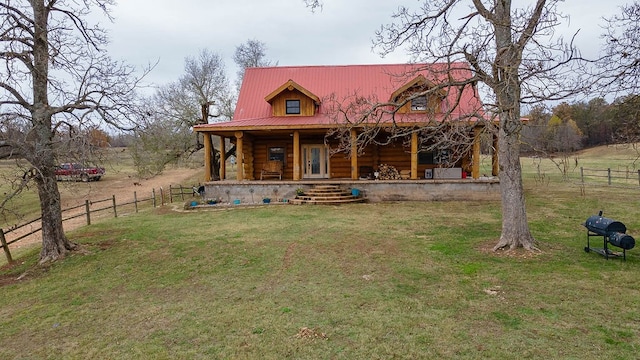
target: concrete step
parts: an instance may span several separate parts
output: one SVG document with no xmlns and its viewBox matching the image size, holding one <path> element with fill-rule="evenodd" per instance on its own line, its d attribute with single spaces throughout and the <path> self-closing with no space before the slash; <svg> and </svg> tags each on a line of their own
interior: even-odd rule
<svg viewBox="0 0 640 360">
<path fill-rule="evenodd" d="M 335 205 L 339 204 L 364 202 L 367 200 L 359 196 L 354 196 L 350 190 L 342 189 L 340 186 L 327 184 L 328 185 L 315 185 L 312 189 L 306 190 L 304 194 L 296 196 L 295 199 L 290 200 L 290 204 L 325 204 L 329 205 L 331 204 Z"/>
<path fill-rule="evenodd" d="M 355 198 L 347 199 L 348 198 L 338 200 L 334 200 L 318 199 L 314 200 L 296 199 L 298 198 L 289 200 L 289 203 L 295 205 L 309 204 L 312 205 L 314 204 L 319 205 L 336 205 L 350 203 L 359 203 L 366 202 L 366 199 L 362 198 L 357 198 L 353 197 Z"/>
<path fill-rule="evenodd" d="M 333 195 L 313 196 L 309 195 L 297 196 L 296 198 L 304 200 L 337 200 L 344 199 L 359 198 L 349 194 L 337 194 Z"/>
</svg>

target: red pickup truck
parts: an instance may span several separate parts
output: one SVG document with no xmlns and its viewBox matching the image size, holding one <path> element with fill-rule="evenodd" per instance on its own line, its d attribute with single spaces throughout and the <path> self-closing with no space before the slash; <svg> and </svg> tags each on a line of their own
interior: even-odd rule
<svg viewBox="0 0 640 360">
<path fill-rule="evenodd" d="M 98 181 L 105 173 L 105 169 L 101 167 L 90 167 L 77 163 L 63 163 L 56 169 L 55 174 L 58 181 L 66 180 L 71 181 L 76 181 L 80 180 L 84 182 L 93 181 Z"/>
</svg>

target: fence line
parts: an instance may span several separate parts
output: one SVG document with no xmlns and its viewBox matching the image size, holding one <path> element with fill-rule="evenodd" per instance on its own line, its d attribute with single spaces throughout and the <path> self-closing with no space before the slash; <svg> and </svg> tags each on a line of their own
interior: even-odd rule
<svg viewBox="0 0 640 360">
<path fill-rule="evenodd" d="M 586 183 L 585 178 L 595 178 L 595 181 L 605 182 L 598 179 L 606 179 L 606 183 L 611 186 L 613 184 L 625 184 L 634 183 L 634 186 L 640 186 L 640 170 L 613 170 L 610 168 L 604 169 L 589 169 L 581 167 L 580 170 L 580 177 L 582 185 Z"/>
<path fill-rule="evenodd" d="M 157 197 L 155 187 L 151 192 L 151 197 L 139 199 L 136 191 L 133 192 L 133 200 L 117 204 L 115 194 L 108 198 L 97 200 L 87 200 L 82 204 L 63 209 L 62 214 L 83 208 L 82 212 L 72 214 L 62 218 L 62 222 L 82 217 L 86 217 L 86 225 L 91 225 L 91 215 L 101 211 L 112 210 L 114 218 L 118 218 L 118 209 L 128 205 L 134 205 L 134 212 L 138 213 L 140 204 L 150 201 L 153 208 L 157 208 Z M 28 232 L 10 240 L 7 240 L 6 234 L 14 233 L 25 227 L 42 220 L 40 217 L 22 224 L 13 226 L 7 230 L 0 228 L 0 246 L 4 251 L 8 263 L 14 262 L 9 249 L 9 245 L 13 244 L 42 230 L 42 226 Z M 184 201 L 186 195 L 197 195 L 193 187 L 175 186 L 169 185 L 168 202 L 172 204 L 175 196 Z M 162 186 L 160 189 L 160 202 L 161 206 L 165 206 L 165 195 Z M 96 208 L 91 206 L 99 205 L 107 202 L 111 203 L 107 206 L 103 206 Z"/>
</svg>

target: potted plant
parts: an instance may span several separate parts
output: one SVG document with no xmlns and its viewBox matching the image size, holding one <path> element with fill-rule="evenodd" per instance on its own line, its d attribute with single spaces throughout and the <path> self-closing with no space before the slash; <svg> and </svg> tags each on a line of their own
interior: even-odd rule
<svg viewBox="0 0 640 360">
<path fill-rule="evenodd" d="M 265 204 L 269 204 L 271 200 L 269 197 L 263 197 L 262 202 Z"/>
<path fill-rule="evenodd" d="M 297 188 L 296 190 L 296 194 L 297 196 L 301 196 L 304 195 L 304 189 L 302 188 Z"/>
</svg>

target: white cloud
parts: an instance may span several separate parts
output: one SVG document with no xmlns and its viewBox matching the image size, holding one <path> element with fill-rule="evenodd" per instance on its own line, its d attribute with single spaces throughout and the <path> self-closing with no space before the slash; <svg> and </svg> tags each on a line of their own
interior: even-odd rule
<svg viewBox="0 0 640 360">
<path fill-rule="evenodd" d="M 120 0 L 113 12 L 115 23 L 109 25 L 112 42 L 109 50 L 114 58 L 123 59 L 138 67 L 159 59 L 159 64 L 149 78 L 153 82 L 160 84 L 176 80 L 183 73 L 184 57 L 197 55 L 200 49 L 207 48 L 220 54 L 225 60 L 229 76 L 233 77 L 236 71 L 232 58 L 235 47 L 249 39 L 258 39 L 268 46 L 267 57 L 281 65 L 317 65 L 391 63 L 405 62 L 409 58 L 400 51 L 383 58 L 371 51 L 371 41 L 380 25 L 390 23 L 392 14 L 401 3 L 417 8 L 423 1 L 409 0 L 392 1 L 386 0 L 324 0 L 323 10 L 312 13 L 301 0 L 183 0 L 179 2 L 163 0 Z M 570 21 L 565 22 L 556 29 L 570 38 L 579 28 L 577 43 L 585 55 L 598 53 L 601 18 L 617 13 L 622 0 L 604 2 L 597 0 L 569 1 L 560 4 L 560 10 L 570 15 Z"/>
</svg>

